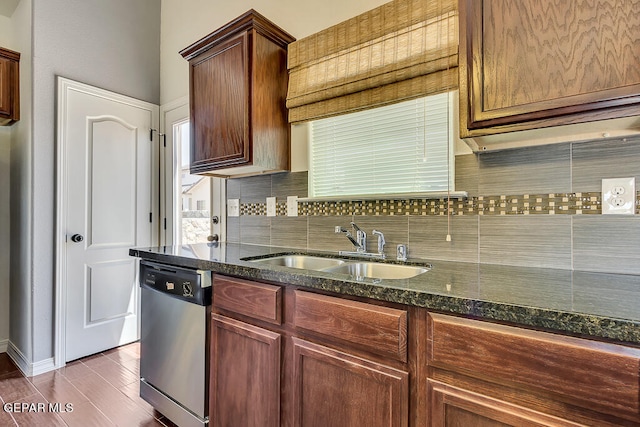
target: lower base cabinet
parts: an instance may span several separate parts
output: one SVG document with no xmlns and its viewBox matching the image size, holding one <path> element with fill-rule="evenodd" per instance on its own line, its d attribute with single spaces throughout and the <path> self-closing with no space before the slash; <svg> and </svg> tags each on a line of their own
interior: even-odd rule
<svg viewBox="0 0 640 427">
<path fill-rule="evenodd" d="M 219 427 L 423 427 L 455 427 L 590 426 L 607 427 L 640 425 L 640 349 L 431 312 L 417 308 L 321 294 L 295 288 L 221 276 L 213 280 L 214 298 L 212 318 L 210 424 Z"/>
<path fill-rule="evenodd" d="M 280 334 L 220 315 L 212 314 L 211 372 L 210 391 L 210 425 L 218 427 L 278 427 L 280 423 L 280 390 L 281 340 Z"/>
<path fill-rule="evenodd" d="M 407 427 L 409 419 L 409 374 L 405 372 L 320 345 L 292 337 L 294 356 L 293 368 L 294 374 L 294 427 L 351 427 L 356 426 L 379 427 Z"/>
</svg>

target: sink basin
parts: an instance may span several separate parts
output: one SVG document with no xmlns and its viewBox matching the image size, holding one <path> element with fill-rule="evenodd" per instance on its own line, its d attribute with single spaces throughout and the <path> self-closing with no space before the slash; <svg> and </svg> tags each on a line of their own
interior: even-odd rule
<svg viewBox="0 0 640 427">
<path fill-rule="evenodd" d="M 430 266 L 422 266 L 391 264 L 387 263 L 377 262 L 330 258 L 310 255 L 299 255 L 278 255 L 270 257 L 255 259 L 246 259 L 249 261 L 262 264 L 334 273 L 351 275 L 359 279 L 365 278 L 380 279 L 405 279 L 417 276 L 430 270 Z"/>
<path fill-rule="evenodd" d="M 334 273 L 347 274 L 361 278 L 390 279 L 407 279 L 429 271 L 429 267 L 405 265 L 390 264 L 371 262 L 350 262 L 342 265 L 330 268 L 324 269 L 324 271 Z"/>
<path fill-rule="evenodd" d="M 323 270 L 345 264 L 345 260 L 305 255 L 283 255 L 279 256 L 252 260 L 252 262 L 295 268 L 313 270 Z"/>
</svg>

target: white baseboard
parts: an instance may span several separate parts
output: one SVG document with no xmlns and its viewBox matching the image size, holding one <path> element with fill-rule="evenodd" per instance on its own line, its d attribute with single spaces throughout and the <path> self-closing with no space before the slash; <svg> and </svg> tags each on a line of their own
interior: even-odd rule
<svg viewBox="0 0 640 427">
<path fill-rule="evenodd" d="M 29 375 L 31 368 L 30 364 L 27 360 L 23 353 L 9 340 L 8 345 L 7 352 L 9 356 L 16 365 L 25 376 L 31 376 Z"/>
<path fill-rule="evenodd" d="M 48 358 L 41 361 L 36 362 L 32 364 L 32 376 L 36 376 L 56 369 L 54 362 L 54 357 Z"/>
<path fill-rule="evenodd" d="M 9 356 L 20 370 L 26 377 L 32 377 L 55 369 L 54 359 L 52 358 L 45 359 L 34 363 L 29 362 L 22 352 L 9 340 L 7 347 L 7 352 Z"/>
<path fill-rule="evenodd" d="M 0 353 L 6 353 L 7 351 L 9 340 L 7 339 L 2 339 L 4 340 L 0 340 Z"/>
</svg>

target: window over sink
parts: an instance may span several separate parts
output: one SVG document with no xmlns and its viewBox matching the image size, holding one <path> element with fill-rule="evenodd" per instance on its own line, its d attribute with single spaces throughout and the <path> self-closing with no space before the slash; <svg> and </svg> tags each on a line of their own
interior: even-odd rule
<svg viewBox="0 0 640 427">
<path fill-rule="evenodd" d="M 395 195 L 454 191 L 454 176 L 453 115 L 456 109 L 451 105 L 455 98 L 455 92 L 446 92 L 367 110 L 318 120 L 311 121 L 311 138 L 309 158 L 309 198 L 324 198 L 391 194 Z"/>
</svg>

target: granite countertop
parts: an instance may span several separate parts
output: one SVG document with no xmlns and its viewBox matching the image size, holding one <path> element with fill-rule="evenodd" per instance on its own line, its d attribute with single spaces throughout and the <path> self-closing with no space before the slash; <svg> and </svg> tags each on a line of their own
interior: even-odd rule
<svg viewBox="0 0 640 427">
<path fill-rule="evenodd" d="M 172 265 L 211 271 L 232 276 L 292 285 L 349 295 L 365 297 L 426 308 L 434 311 L 456 314 L 604 340 L 640 345 L 640 276 L 554 269 L 410 259 L 408 263 L 417 264 L 429 263 L 433 266 L 430 271 L 408 279 L 381 280 L 377 279 L 358 279 L 348 275 L 284 267 L 252 262 L 245 259 L 280 254 L 313 254 L 337 258 L 336 252 L 308 251 L 288 248 L 226 243 L 202 244 L 130 249 L 130 255 Z"/>
</svg>

